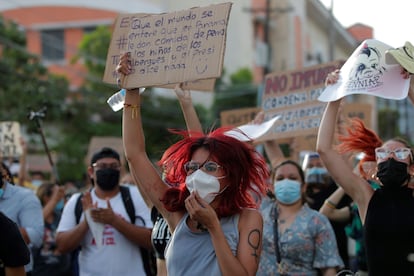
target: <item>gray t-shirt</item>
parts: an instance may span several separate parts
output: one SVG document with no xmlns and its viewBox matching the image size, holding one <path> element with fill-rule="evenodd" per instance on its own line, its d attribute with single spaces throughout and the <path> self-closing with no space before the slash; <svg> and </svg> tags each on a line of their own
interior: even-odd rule
<svg viewBox="0 0 414 276">
<path fill-rule="evenodd" d="M 192 232 L 187 225 L 186 222 L 188 215 L 187 213 L 178 224 L 174 232 L 166 249 L 165 253 L 168 275 L 178 275 L 182 276 L 187 275 L 221 275 L 221 273 L 215 252 L 209 232 Z M 227 241 L 231 249 L 234 256 L 236 256 L 236 252 L 239 240 L 238 224 L 239 218 L 239 214 L 233 216 L 222 218 L 220 219 L 220 223 Z"/>
</svg>

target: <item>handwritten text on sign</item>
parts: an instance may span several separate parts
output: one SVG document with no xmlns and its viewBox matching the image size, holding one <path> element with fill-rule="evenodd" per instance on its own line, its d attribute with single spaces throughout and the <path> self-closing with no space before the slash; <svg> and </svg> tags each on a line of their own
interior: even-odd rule
<svg viewBox="0 0 414 276">
<path fill-rule="evenodd" d="M 109 71 L 105 71 L 104 81 L 115 83 L 118 76 L 114 69 L 118 63 L 120 52 L 130 52 L 131 56 L 132 73 L 122 83 L 124 87 L 130 88 L 134 87 L 153 86 L 220 77 L 222 68 L 228 19 L 231 6 L 231 2 L 165 14 L 150 15 L 136 14 L 121 14 L 116 21 L 106 64 Z"/>
<path fill-rule="evenodd" d="M 0 122 L 0 156 L 5 157 L 17 157 L 22 154 L 22 150 L 20 142 L 20 124 L 17 122 Z"/>
<path fill-rule="evenodd" d="M 266 75 L 265 88 L 262 101 L 262 108 L 265 112 L 265 121 L 280 115 L 280 123 L 275 125 L 269 135 L 263 139 L 273 139 L 290 138 L 313 134 L 317 132 L 325 107 L 326 103 L 317 101 L 319 96 L 323 91 L 325 79 L 328 73 L 340 67 L 343 62 L 340 61 L 331 63 L 319 65 L 298 70 Z"/>
</svg>

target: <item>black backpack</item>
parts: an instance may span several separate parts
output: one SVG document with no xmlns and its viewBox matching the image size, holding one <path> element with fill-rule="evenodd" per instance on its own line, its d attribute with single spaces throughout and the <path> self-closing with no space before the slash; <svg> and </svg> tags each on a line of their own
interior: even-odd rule
<svg viewBox="0 0 414 276">
<path fill-rule="evenodd" d="M 132 224 L 136 224 L 135 223 L 136 218 L 141 220 L 145 227 L 145 221 L 140 216 L 136 217 L 134 205 L 131 196 L 129 188 L 124 186 L 120 186 L 121 197 L 127 212 Z M 145 272 L 147 276 L 156 276 L 156 261 L 155 256 L 153 251 L 142 247 L 140 247 L 141 254 Z M 81 199 L 84 194 L 80 194 L 80 195 L 77 199 L 75 207 L 75 211 L 76 223 L 78 224 L 80 220 L 81 214 L 83 213 Z M 81 250 L 79 248 L 77 251 Z"/>
</svg>

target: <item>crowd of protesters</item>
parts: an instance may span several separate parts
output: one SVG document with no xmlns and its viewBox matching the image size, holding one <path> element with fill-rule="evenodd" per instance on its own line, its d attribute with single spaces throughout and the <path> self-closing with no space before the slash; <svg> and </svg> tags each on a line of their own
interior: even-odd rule
<svg viewBox="0 0 414 276">
<path fill-rule="evenodd" d="M 91 183 L 90 188 L 81 192 L 68 182 L 67 187 L 57 185 L 38 174 L 27 184 L 23 175 L 13 175 L 10 170 L 11 164 L 2 163 L 0 182 L 0 222 L 3 236 L 0 253 L 0 275 L 60 276 L 97 275 L 314 275 L 331 276 L 357 272 L 361 275 L 414 275 L 414 196 L 411 178 L 414 174 L 414 157 L 410 144 L 398 137 L 384 141 L 359 120 L 352 120 L 345 132 L 341 132 L 338 141 L 334 141 L 342 98 L 328 103 L 321 121 L 316 145 L 301 164 L 290 157 L 285 157 L 276 141 L 265 141 L 264 152 L 259 151 L 252 139 L 242 140 L 228 134 L 230 128 L 220 127 L 204 133 L 193 106 L 190 92 L 179 85 L 175 89 L 188 130 L 172 132 L 182 138 L 166 149 L 158 163 L 154 165 L 146 151 L 144 130 L 140 109 L 144 99 L 136 89 L 126 89 L 122 120 L 124 152 L 120 153 L 111 148 L 103 147 L 93 154 L 86 170 Z M 116 70 L 121 76 L 131 74 L 131 61 L 128 53 L 123 53 Z M 358 251 L 357 262 L 353 263 L 347 244 L 350 238 L 354 238 L 362 249 Z M 326 85 L 334 85 L 338 80 L 340 71 L 327 74 Z M 408 79 L 413 71 L 401 64 L 401 80 Z M 124 155 L 128 164 L 128 175 L 121 175 L 122 159 Z M 350 157 L 363 152 L 355 170 Z M 408 96 L 414 99 L 414 88 L 411 80 Z"/>
</svg>

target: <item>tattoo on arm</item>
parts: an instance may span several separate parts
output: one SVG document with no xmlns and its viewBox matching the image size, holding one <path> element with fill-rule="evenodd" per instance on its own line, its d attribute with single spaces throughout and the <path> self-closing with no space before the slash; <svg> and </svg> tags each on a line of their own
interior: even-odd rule
<svg viewBox="0 0 414 276">
<path fill-rule="evenodd" d="M 261 233 L 259 229 L 253 229 L 248 235 L 248 243 L 251 247 L 253 249 L 252 256 L 256 257 L 256 261 L 260 260 L 259 259 L 259 252 L 258 252 L 260 247 Z"/>
</svg>

